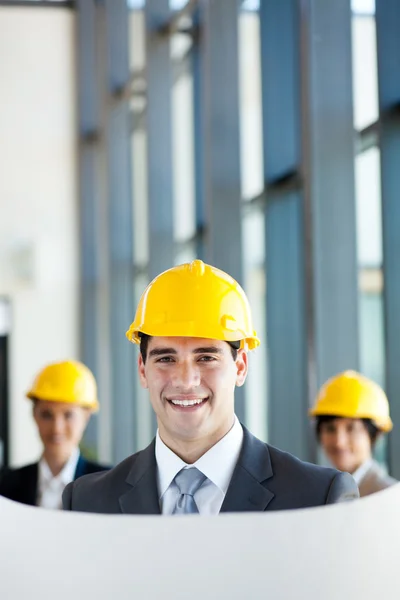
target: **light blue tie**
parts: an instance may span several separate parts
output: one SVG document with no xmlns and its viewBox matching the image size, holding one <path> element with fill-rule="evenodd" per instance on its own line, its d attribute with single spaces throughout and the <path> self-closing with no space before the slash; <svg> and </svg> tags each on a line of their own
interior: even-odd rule
<svg viewBox="0 0 400 600">
<path fill-rule="evenodd" d="M 176 475 L 174 480 L 179 490 L 180 494 L 173 512 L 172 514 L 189 514 L 200 513 L 194 499 L 194 495 L 204 482 L 207 477 L 196 468 L 192 467 L 183 469 Z"/>
</svg>

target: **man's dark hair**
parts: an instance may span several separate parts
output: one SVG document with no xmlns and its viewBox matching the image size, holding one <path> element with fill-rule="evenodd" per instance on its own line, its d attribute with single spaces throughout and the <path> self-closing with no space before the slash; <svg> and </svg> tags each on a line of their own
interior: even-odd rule
<svg viewBox="0 0 400 600">
<path fill-rule="evenodd" d="M 140 352 L 144 363 L 146 362 L 148 345 L 149 341 L 152 336 L 143 333 L 139 333 L 140 341 Z M 240 341 L 234 341 L 232 342 L 227 342 L 230 347 L 232 356 L 234 361 L 236 361 L 238 351 L 240 347 Z"/>
<path fill-rule="evenodd" d="M 370 438 L 372 447 L 374 445 L 380 432 L 378 428 L 374 425 L 371 419 L 367 418 L 361 418 L 358 420 L 362 421 L 365 428 Z M 343 418 L 342 416 L 336 415 L 320 415 L 316 417 L 316 432 L 318 440 L 321 434 L 321 428 L 324 423 L 328 423 L 334 421 L 332 420 Z"/>
</svg>

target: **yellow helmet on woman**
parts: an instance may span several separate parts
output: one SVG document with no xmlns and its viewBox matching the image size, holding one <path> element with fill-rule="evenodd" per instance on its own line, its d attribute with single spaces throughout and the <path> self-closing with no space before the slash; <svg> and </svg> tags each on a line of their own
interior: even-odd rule
<svg viewBox="0 0 400 600">
<path fill-rule="evenodd" d="M 366 377 L 355 371 L 348 370 L 330 379 L 323 385 L 318 394 L 315 405 L 310 412 L 310 416 L 335 416 L 347 418 L 369 418 L 377 428 L 384 432 L 389 432 L 393 426 L 389 413 L 389 403 L 386 395 L 380 386 Z"/>
<path fill-rule="evenodd" d="M 37 375 L 30 390 L 27 392 L 26 396 L 31 399 L 68 403 L 77 405 L 91 409 L 93 411 L 97 411 L 99 406 L 97 396 L 97 387 L 95 379 L 89 368 L 79 361 L 71 360 L 52 363 L 43 368 Z"/>
</svg>

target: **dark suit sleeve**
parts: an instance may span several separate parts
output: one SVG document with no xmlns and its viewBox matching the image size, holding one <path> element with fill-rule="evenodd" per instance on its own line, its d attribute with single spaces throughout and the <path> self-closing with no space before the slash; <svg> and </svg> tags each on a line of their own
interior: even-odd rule
<svg viewBox="0 0 400 600">
<path fill-rule="evenodd" d="M 330 486 L 326 500 L 326 504 L 342 502 L 353 500 L 359 498 L 359 491 L 356 483 L 352 476 L 348 473 L 340 472 L 333 479 Z"/>
<path fill-rule="evenodd" d="M 11 487 L 10 484 L 10 479 L 11 479 L 10 475 L 5 468 L 0 471 L 0 495 L 6 497 L 6 498 L 10 498 Z"/>
<path fill-rule="evenodd" d="M 65 488 L 63 492 L 62 497 L 63 510 L 72 510 L 72 498 L 73 486 L 73 482 L 68 484 Z"/>
</svg>

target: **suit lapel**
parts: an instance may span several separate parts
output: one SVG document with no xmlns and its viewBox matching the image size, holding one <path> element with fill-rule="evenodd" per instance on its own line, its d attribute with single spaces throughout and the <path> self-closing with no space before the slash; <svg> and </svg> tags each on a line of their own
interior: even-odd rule
<svg viewBox="0 0 400 600">
<path fill-rule="evenodd" d="M 269 503 L 274 497 L 274 493 L 269 490 L 265 485 L 265 481 L 273 476 L 273 472 L 269 453 L 267 445 L 256 438 L 243 426 L 244 436 L 242 450 L 224 501 L 220 512 L 232 512 L 265 511 Z"/>
<path fill-rule="evenodd" d="M 242 450 L 220 512 L 266 511 L 268 505 L 275 496 L 265 485 L 266 480 L 273 476 L 273 471 L 268 446 L 253 436 L 247 429 L 243 427 L 244 436 Z M 122 512 L 126 514 L 160 514 L 160 509 L 157 486 L 157 468 L 155 456 L 155 440 L 149 446 L 137 455 L 126 479 L 129 489 L 119 497 L 119 502 Z"/>
<path fill-rule="evenodd" d="M 79 457 L 76 468 L 74 476 L 74 480 L 75 480 L 82 476 L 86 474 L 86 467 L 87 461 L 81 456 L 83 455 L 79 455 Z"/>
<path fill-rule="evenodd" d="M 155 455 L 155 440 L 144 450 L 137 455 L 126 479 L 126 482 L 129 486 L 129 490 L 120 496 L 119 501 L 122 512 L 126 514 L 160 514 L 160 509 L 157 486 L 157 469 Z"/>
</svg>

